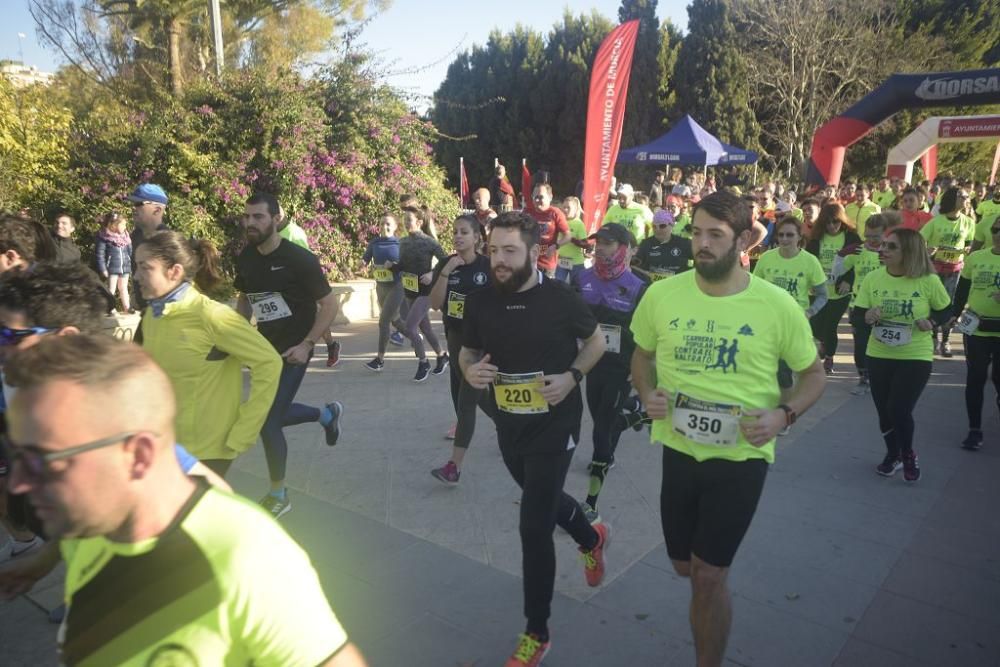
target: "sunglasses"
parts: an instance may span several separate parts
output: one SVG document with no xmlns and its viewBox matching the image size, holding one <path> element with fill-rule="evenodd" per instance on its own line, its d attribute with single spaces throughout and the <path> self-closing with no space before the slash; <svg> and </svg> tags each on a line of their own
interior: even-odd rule
<svg viewBox="0 0 1000 667">
<path fill-rule="evenodd" d="M 141 432 L 128 432 L 111 436 L 58 451 L 47 451 L 34 445 L 15 446 L 4 436 L 2 440 L 3 448 L 13 464 L 22 466 L 25 475 L 33 481 L 42 482 L 52 479 L 53 471 L 49 465 L 54 462 L 68 459 L 82 453 L 129 441 Z"/>
<path fill-rule="evenodd" d="M 39 335 L 55 331 L 55 329 L 42 327 L 31 327 L 22 329 L 18 329 L 2 326 L 0 329 L 0 346 L 17 346 L 25 339 L 34 335 Z"/>
</svg>

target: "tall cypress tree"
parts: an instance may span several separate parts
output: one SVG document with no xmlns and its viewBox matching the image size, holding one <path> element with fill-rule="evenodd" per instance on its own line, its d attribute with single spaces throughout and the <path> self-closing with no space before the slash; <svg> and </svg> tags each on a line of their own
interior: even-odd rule
<svg viewBox="0 0 1000 667">
<path fill-rule="evenodd" d="M 731 0 L 693 0 L 688 9 L 689 32 L 681 46 L 675 69 L 677 109 L 680 114 L 690 114 L 696 121 L 723 141 L 742 147 L 753 148 L 758 146 L 759 128 L 749 104 L 750 91 L 747 70 L 733 18 Z"/>
<path fill-rule="evenodd" d="M 657 0 L 622 0 L 618 15 L 620 24 L 638 18 L 640 22 L 632 65 L 623 129 L 622 146 L 627 147 L 647 142 L 660 134 L 660 122 L 663 117 L 663 111 L 658 104 L 658 91 L 660 83 L 660 74 L 657 61 L 660 51 L 660 40 L 659 21 L 656 15 Z"/>
</svg>

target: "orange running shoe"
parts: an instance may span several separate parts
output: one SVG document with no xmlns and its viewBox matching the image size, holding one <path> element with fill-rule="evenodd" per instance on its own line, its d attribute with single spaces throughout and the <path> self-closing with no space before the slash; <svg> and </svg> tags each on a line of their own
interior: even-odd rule
<svg viewBox="0 0 1000 667">
<path fill-rule="evenodd" d="M 505 663 L 505 667 L 538 667 L 541 663 L 551 646 L 551 641 L 543 641 L 534 634 L 521 634 L 519 637 L 519 643 L 514 653 Z"/>
<path fill-rule="evenodd" d="M 589 586 L 596 587 L 602 583 L 605 573 L 605 558 L 604 553 L 611 535 L 611 527 L 606 523 L 601 523 L 593 526 L 599 537 L 598 543 L 593 549 L 589 550 L 578 547 L 584 562 L 584 573 Z"/>
</svg>

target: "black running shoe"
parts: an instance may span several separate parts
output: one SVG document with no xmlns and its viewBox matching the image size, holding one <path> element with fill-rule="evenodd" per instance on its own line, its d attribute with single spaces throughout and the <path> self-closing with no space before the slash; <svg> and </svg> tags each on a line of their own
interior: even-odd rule
<svg viewBox="0 0 1000 667">
<path fill-rule="evenodd" d="M 334 401 L 324 406 L 332 413 L 332 419 L 328 424 L 323 425 L 326 435 L 326 442 L 328 446 L 332 446 L 336 445 L 341 431 L 341 420 L 344 410 L 342 403 L 338 401 Z"/>
<path fill-rule="evenodd" d="M 891 477 L 903 466 L 903 462 L 899 458 L 887 454 L 884 459 L 883 462 L 876 466 L 876 472 L 880 475 L 886 477 Z"/>
<path fill-rule="evenodd" d="M 448 367 L 449 363 L 449 357 L 447 353 L 445 353 L 440 356 L 438 355 L 435 367 L 431 373 L 436 376 L 440 375 L 445 372 Z"/>
<path fill-rule="evenodd" d="M 430 363 L 426 360 L 421 360 L 418 364 L 418 368 L 413 380 L 415 382 L 422 382 L 426 380 L 430 373 Z"/>
<path fill-rule="evenodd" d="M 983 434 L 981 430 L 975 429 L 971 429 L 965 440 L 963 440 L 961 444 L 962 448 L 973 451 L 979 450 L 982 446 L 983 442 Z"/>
</svg>

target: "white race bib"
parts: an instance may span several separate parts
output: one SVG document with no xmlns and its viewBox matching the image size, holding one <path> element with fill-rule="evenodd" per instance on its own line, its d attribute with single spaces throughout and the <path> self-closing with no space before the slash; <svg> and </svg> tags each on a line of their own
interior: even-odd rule
<svg viewBox="0 0 1000 667">
<path fill-rule="evenodd" d="M 600 324 L 599 327 L 604 336 L 606 345 L 606 352 L 620 353 L 621 349 L 621 327 L 618 325 Z"/>
<path fill-rule="evenodd" d="M 572 258 L 564 257 L 559 257 L 558 264 L 559 267 L 566 270 L 572 270 L 573 266 L 574 266 Z"/>
<path fill-rule="evenodd" d="M 973 335 L 978 329 L 980 320 L 977 314 L 967 309 L 962 315 L 954 329 L 959 332 L 966 335 Z"/>
<path fill-rule="evenodd" d="M 258 322 L 268 322 L 286 318 L 292 315 L 291 311 L 281 293 L 272 292 L 246 294 L 250 303 L 255 317 Z"/>
<path fill-rule="evenodd" d="M 702 444 L 729 447 L 737 444 L 739 437 L 740 418 L 742 414 L 742 407 L 738 405 L 730 405 L 703 401 L 678 393 L 674 402 L 672 418 L 672 424 L 675 431 L 689 440 Z"/>
<path fill-rule="evenodd" d="M 901 346 L 910 343 L 912 339 L 912 325 L 903 323 L 888 321 L 883 321 L 876 324 L 872 330 L 876 339 L 886 345 L 891 346 Z"/>
</svg>

